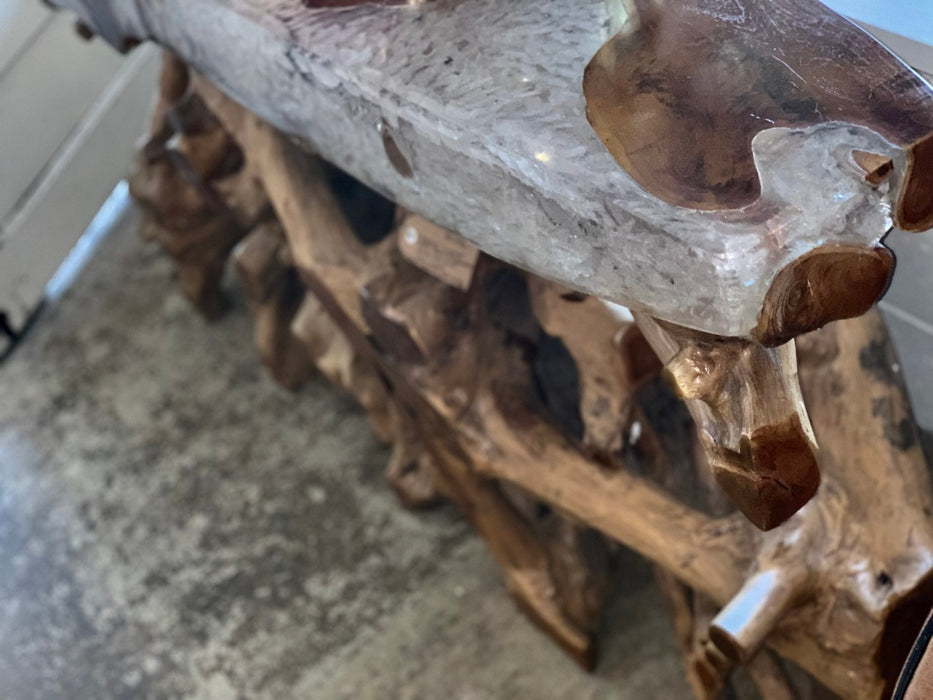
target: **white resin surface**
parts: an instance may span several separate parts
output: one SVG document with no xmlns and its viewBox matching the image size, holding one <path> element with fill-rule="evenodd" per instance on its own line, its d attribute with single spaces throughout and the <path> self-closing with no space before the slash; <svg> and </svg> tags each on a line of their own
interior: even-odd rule
<svg viewBox="0 0 933 700">
<path fill-rule="evenodd" d="M 362 6 L 344 10 L 311 10 L 294 0 L 56 0 L 82 15 L 113 41 L 124 35 L 154 39 L 169 47 L 247 107 L 290 134 L 300 137 L 321 155 L 408 208 L 458 232 L 489 253 L 571 287 L 673 322 L 722 335 L 746 335 L 754 326 L 770 283 L 783 266 L 820 244 L 843 243 L 862 245 L 877 242 L 891 226 L 891 200 L 905 166 L 903 153 L 869 129 L 831 122 L 804 130 L 773 128 L 759 133 L 753 145 L 762 186 L 760 201 L 742 210 L 704 212 L 672 206 L 648 194 L 622 170 L 587 123 L 582 88 L 583 69 L 605 40 L 626 21 L 622 2 L 599 0 L 441 0 L 414 7 Z M 896 175 L 880 189 L 871 188 L 850 158 L 853 148 L 888 155 L 895 159 Z M 414 176 L 405 178 L 388 159 L 380 124 L 410 165 Z"/>
</svg>

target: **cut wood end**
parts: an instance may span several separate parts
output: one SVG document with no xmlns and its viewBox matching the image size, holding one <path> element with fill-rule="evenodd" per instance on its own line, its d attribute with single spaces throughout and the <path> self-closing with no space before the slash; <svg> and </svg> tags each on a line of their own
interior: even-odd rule
<svg viewBox="0 0 933 700">
<path fill-rule="evenodd" d="M 750 437 L 742 437 L 741 454 L 717 448 L 709 450 L 713 472 L 717 481 L 733 502 L 754 525 L 764 531 L 772 529 L 786 521 L 812 498 L 819 488 L 820 476 L 817 449 L 810 435 L 801 426 L 799 417 L 795 414 L 783 423 L 760 428 Z"/>
<path fill-rule="evenodd" d="M 783 268 L 771 284 L 752 335 L 765 346 L 774 347 L 785 343 L 797 336 L 816 330 L 833 321 L 860 316 L 883 296 L 893 273 L 895 258 L 888 249 L 879 245 L 872 249 L 844 246 L 828 246 L 811 251 Z"/>
<path fill-rule="evenodd" d="M 749 662 L 761 648 L 768 636 L 790 608 L 798 601 L 809 580 L 809 570 L 798 560 L 784 567 L 762 570 L 750 578 L 736 595 L 711 621 L 708 634 L 711 642 L 725 656 L 732 661 L 744 664 Z"/>
<path fill-rule="evenodd" d="M 465 291 L 469 289 L 480 254 L 480 250 L 458 235 L 441 227 L 418 215 L 408 215 L 399 224 L 397 230 L 398 247 L 403 256 L 415 266 L 452 287 Z"/>
<path fill-rule="evenodd" d="M 920 232 L 933 228 L 933 132 L 913 145 L 910 150 L 910 159 L 906 179 L 897 209 L 896 222 L 901 229 L 912 232 Z"/>
<path fill-rule="evenodd" d="M 748 662 L 751 656 L 734 636 L 727 631 L 717 627 L 710 627 L 708 634 L 712 643 L 726 658 L 735 663 L 743 664 Z"/>
<path fill-rule="evenodd" d="M 852 150 L 853 161 L 866 173 L 865 180 L 874 186 L 877 186 L 884 182 L 893 172 L 894 168 L 893 160 L 889 157 L 882 155 L 860 150 Z"/>
</svg>

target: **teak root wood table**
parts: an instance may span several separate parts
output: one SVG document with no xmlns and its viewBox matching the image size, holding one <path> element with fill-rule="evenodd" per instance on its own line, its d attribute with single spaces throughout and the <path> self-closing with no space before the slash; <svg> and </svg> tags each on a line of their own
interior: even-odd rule
<svg viewBox="0 0 933 700">
<path fill-rule="evenodd" d="M 122 51 L 148 39 L 166 47 L 157 106 L 130 190 L 149 215 L 143 229 L 177 261 L 184 293 L 208 319 L 224 311 L 220 280 L 230 257 L 253 303 L 258 353 L 278 382 L 296 388 L 315 368 L 359 400 L 379 437 L 393 445 L 387 481 L 409 509 L 449 499 L 469 518 L 502 568 L 508 589 L 523 611 L 582 665 L 592 668 L 615 542 L 651 559 L 671 609 L 691 685 L 701 699 L 721 693 L 735 664 L 744 664 L 766 699 L 793 697 L 780 657 L 793 661 L 844 699 L 888 696 L 933 600 L 933 489 L 891 343 L 874 304 L 887 288 L 895 261 L 881 240 L 893 225 L 917 233 L 933 226 L 933 89 L 873 39 L 814 0 L 609 0 L 377 2 L 282 0 L 53 0 Z"/>
</svg>

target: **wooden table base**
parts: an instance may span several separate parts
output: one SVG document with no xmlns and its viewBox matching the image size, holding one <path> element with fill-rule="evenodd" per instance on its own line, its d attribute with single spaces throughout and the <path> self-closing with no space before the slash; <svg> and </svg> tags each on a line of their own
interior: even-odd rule
<svg viewBox="0 0 933 700">
<path fill-rule="evenodd" d="M 890 689 L 933 597 L 933 491 L 889 338 L 877 312 L 829 326 L 782 350 L 765 350 L 750 341 L 692 339 L 681 329 L 623 319 L 617 309 L 484 255 L 457 236 L 399 208 L 290 141 L 168 55 L 153 130 L 130 188 L 149 215 L 146 227 L 179 263 L 185 294 L 210 319 L 223 308 L 219 279 L 230 254 L 255 310 L 257 347 L 274 378 L 294 388 L 315 368 L 359 400 L 380 438 L 394 445 L 386 478 L 405 506 L 418 509 L 448 498 L 469 518 L 502 568 L 508 589 L 521 609 L 587 669 L 595 664 L 600 616 L 608 596 L 613 551 L 620 542 L 651 560 L 670 608 L 696 696 L 714 698 L 728 685 L 730 668 L 744 662 L 765 698 L 794 697 L 775 651 L 845 698 L 877 698 Z M 730 381 L 744 364 L 776 362 L 778 380 L 791 375 L 796 359 L 813 432 L 799 396 L 791 388 L 778 416 L 740 410 L 742 382 Z M 823 477 L 818 495 L 784 524 L 762 533 L 724 498 L 711 474 L 755 507 L 755 499 L 788 499 L 794 510 L 813 493 L 817 443 Z M 760 443 L 737 438 L 728 454 L 709 450 L 741 423 L 789 426 Z M 748 459 L 758 470 L 729 483 L 732 459 Z M 688 397 L 699 431 L 671 388 Z"/>
</svg>

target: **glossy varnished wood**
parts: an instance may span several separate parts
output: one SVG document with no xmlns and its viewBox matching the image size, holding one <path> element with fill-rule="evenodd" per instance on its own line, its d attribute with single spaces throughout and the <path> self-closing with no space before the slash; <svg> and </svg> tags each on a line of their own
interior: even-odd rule
<svg viewBox="0 0 933 700">
<path fill-rule="evenodd" d="M 737 209 L 754 203 L 762 191 L 752 151 L 752 141 L 759 132 L 774 127 L 800 128 L 836 121 L 867 127 L 910 153 L 897 211 L 898 224 L 906 230 L 925 230 L 933 221 L 933 91 L 920 77 L 866 33 L 815 0 L 780 0 L 772 3 L 749 0 L 691 0 L 676 3 L 636 0 L 623 29 L 599 51 L 587 68 L 584 79 L 588 118 L 616 159 L 646 190 L 673 204 L 700 209 Z"/>
</svg>

